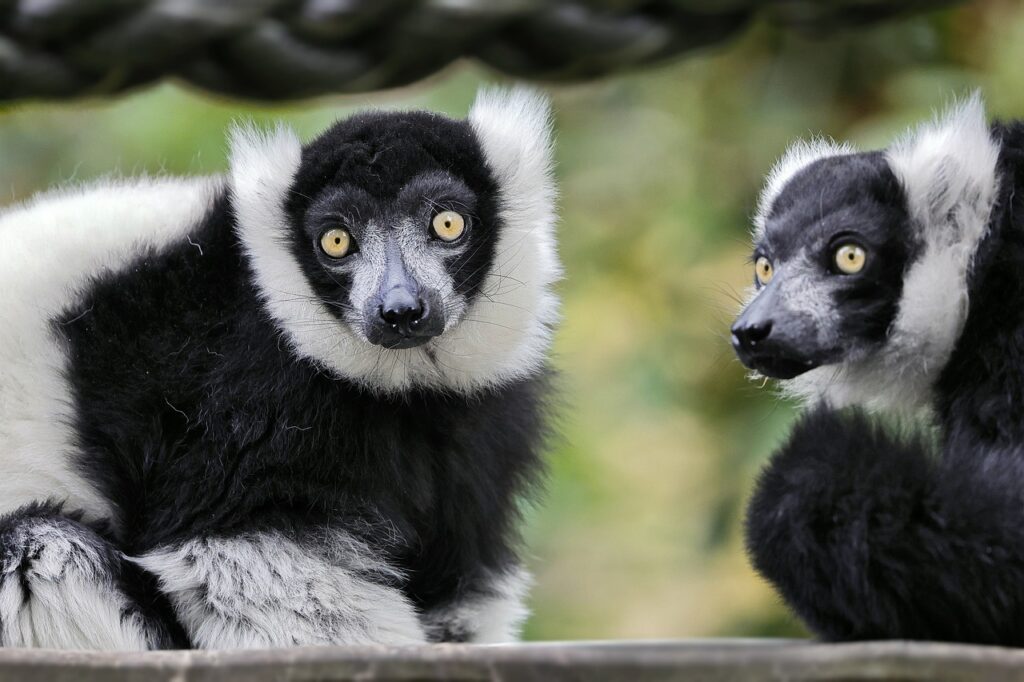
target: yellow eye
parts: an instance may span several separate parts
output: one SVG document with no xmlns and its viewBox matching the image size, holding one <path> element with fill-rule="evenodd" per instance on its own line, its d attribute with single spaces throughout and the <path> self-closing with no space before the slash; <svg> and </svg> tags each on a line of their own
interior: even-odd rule
<svg viewBox="0 0 1024 682">
<path fill-rule="evenodd" d="M 320 238 L 321 247 L 325 254 L 332 258 L 342 258 L 348 254 L 352 245 L 352 240 L 350 235 L 346 230 L 339 228 L 333 228 L 323 233 Z"/>
<path fill-rule="evenodd" d="M 855 274 L 860 272 L 864 267 L 866 260 L 866 253 L 863 248 L 855 244 L 844 244 L 835 251 L 835 264 L 839 271 L 845 274 Z"/>
<path fill-rule="evenodd" d="M 432 230 L 437 237 L 442 240 L 448 242 L 452 242 L 456 240 L 464 233 L 465 227 L 465 222 L 463 216 L 456 212 L 452 211 L 445 211 L 436 215 L 432 221 Z"/>
<path fill-rule="evenodd" d="M 761 256 L 755 261 L 755 272 L 757 280 L 762 286 L 767 285 L 772 279 L 774 272 L 771 261 L 767 257 Z"/>
</svg>

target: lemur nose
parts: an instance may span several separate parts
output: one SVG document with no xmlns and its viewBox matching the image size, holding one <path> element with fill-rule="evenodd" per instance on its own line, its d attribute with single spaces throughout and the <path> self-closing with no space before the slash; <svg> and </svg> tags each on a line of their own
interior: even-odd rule
<svg viewBox="0 0 1024 682">
<path fill-rule="evenodd" d="M 734 325 L 732 329 L 733 342 L 734 346 L 746 348 L 751 348 L 763 341 L 770 335 L 772 328 L 772 320 L 758 320 L 747 323 Z"/>
<path fill-rule="evenodd" d="M 386 294 L 379 309 L 379 313 L 384 322 L 397 331 L 408 333 L 417 327 L 424 315 L 424 305 L 422 300 L 414 297 L 409 291 L 402 288 L 394 288 Z"/>
</svg>

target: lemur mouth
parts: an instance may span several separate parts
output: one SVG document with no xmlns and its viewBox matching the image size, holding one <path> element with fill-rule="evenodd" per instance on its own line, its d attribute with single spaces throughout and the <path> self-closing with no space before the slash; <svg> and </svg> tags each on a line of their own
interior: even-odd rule
<svg viewBox="0 0 1024 682">
<path fill-rule="evenodd" d="M 435 335 L 424 335 L 420 336 L 407 336 L 389 339 L 383 339 L 376 344 L 384 348 L 390 350 L 408 349 L 418 347 L 425 344 L 435 337 Z"/>
<path fill-rule="evenodd" d="M 791 379 L 819 366 L 821 364 L 814 360 L 797 358 L 771 354 L 742 357 L 743 364 L 749 368 L 771 378 L 784 380 Z"/>
</svg>

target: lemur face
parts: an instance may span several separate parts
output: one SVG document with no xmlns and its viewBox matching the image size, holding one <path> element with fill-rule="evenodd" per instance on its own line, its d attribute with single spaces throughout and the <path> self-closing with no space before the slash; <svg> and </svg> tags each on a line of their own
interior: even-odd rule
<svg viewBox="0 0 1024 682">
<path fill-rule="evenodd" d="M 817 160 L 795 174 L 770 205 L 753 250 L 755 296 L 732 327 L 732 343 L 744 365 L 770 377 L 790 379 L 813 368 L 864 355 L 883 342 L 897 311 L 906 267 L 914 249 L 903 191 L 881 152 L 834 156 Z"/>
<path fill-rule="evenodd" d="M 559 306 L 552 287 L 561 275 L 555 243 L 555 197 L 550 106 L 546 98 L 527 89 L 484 90 L 479 94 L 466 119 L 457 120 L 425 112 L 370 112 L 342 121 L 305 146 L 287 127 L 265 132 L 243 127 L 232 132 L 230 187 L 239 240 L 251 270 L 254 288 L 285 342 L 296 353 L 329 372 L 374 391 L 392 393 L 418 388 L 471 393 L 542 372 Z"/>
<path fill-rule="evenodd" d="M 419 347 L 457 325 L 481 290 L 502 225 L 497 210 L 497 187 L 468 123 L 421 112 L 387 115 L 368 114 L 343 121 L 305 147 L 288 208 L 293 227 L 291 248 L 316 293 L 341 323 L 370 343 L 392 350 Z"/>
<path fill-rule="evenodd" d="M 973 96 L 932 121 L 906 133 L 883 151 L 859 153 L 851 146 L 821 139 L 793 144 L 768 175 L 754 222 L 754 284 L 747 304 L 734 325 L 732 341 L 740 360 L 759 375 L 782 379 L 782 391 L 805 401 L 911 411 L 929 404 L 932 388 L 949 359 L 965 324 L 969 307 L 968 284 L 975 253 L 986 235 L 998 187 L 999 144 L 990 131 L 980 97 Z"/>
</svg>

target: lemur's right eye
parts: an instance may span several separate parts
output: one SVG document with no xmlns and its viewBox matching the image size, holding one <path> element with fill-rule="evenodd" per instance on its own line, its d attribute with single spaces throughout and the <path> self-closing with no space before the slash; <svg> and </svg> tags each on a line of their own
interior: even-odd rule
<svg viewBox="0 0 1024 682">
<path fill-rule="evenodd" d="M 322 249 L 326 255 L 332 258 L 339 259 L 349 254 L 352 247 L 353 241 L 348 231 L 340 228 L 334 228 L 328 230 L 321 235 L 320 240 L 320 244 Z"/>
<path fill-rule="evenodd" d="M 772 279 L 774 272 L 771 261 L 766 256 L 760 256 L 755 262 L 755 273 L 758 283 L 763 286 L 768 284 Z"/>
<path fill-rule="evenodd" d="M 839 271 L 844 274 L 855 274 L 861 271 L 864 267 L 866 260 L 866 253 L 864 249 L 856 244 L 849 243 L 839 246 L 834 253 L 835 264 Z"/>
<path fill-rule="evenodd" d="M 453 242 L 459 239 L 465 231 L 465 219 L 459 213 L 452 211 L 444 211 L 434 216 L 431 225 L 431 230 L 436 237 L 445 242 Z"/>
</svg>

